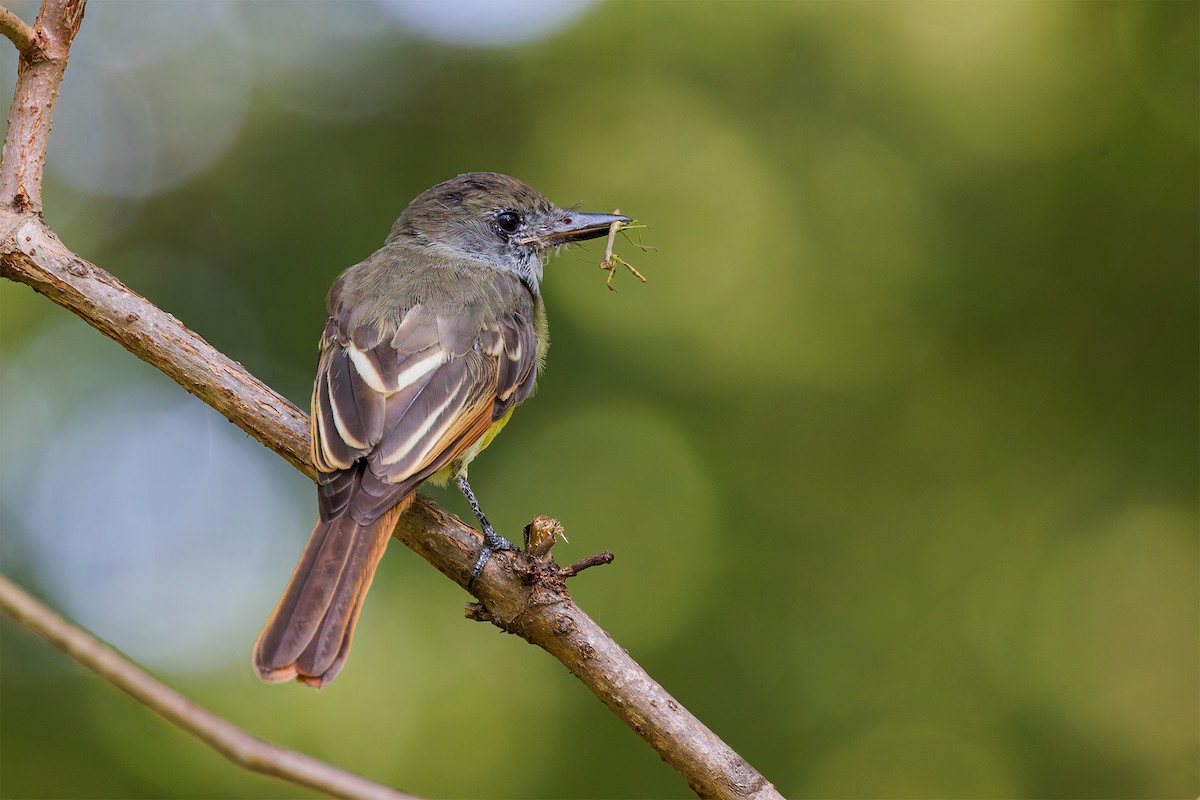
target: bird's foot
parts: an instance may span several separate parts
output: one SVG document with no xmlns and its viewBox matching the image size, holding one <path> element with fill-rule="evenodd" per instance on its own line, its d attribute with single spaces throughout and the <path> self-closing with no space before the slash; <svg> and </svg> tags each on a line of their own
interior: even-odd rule
<svg viewBox="0 0 1200 800">
<path fill-rule="evenodd" d="M 481 572 L 494 551 L 514 551 L 519 550 L 514 544 L 499 534 L 489 525 L 484 525 L 484 543 L 473 568 L 467 586 L 469 590 L 475 579 Z"/>
</svg>

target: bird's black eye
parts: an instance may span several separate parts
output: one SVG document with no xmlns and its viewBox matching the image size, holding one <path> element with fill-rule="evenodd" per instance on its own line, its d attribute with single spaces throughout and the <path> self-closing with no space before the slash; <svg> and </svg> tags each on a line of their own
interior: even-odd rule
<svg viewBox="0 0 1200 800">
<path fill-rule="evenodd" d="M 511 234 L 516 232 L 520 226 L 521 222 L 521 215 L 514 211 L 509 210 L 500 212 L 496 215 L 495 220 L 497 227 L 503 232 L 507 234 Z"/>
</svg>

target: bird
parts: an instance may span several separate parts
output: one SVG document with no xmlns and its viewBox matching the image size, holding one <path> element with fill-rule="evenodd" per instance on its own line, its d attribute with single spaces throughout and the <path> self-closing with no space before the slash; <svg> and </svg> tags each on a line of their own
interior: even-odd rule
<svg viewBox="0 0 1200 800">
<path fill-rule="evenodd" d="M 550 342 L 540 286 L 546 259 L 564 245 L 606 235 L 614 223 L 631 223 L 630 217 L 560 208 L 523 181 L 497 172 L 464 173 L 421 192 L 400 214 L 381 249 L 343 272 L 330 289 L 311 400 L 310 443 L 318 480 L 318 519 L 285 591 L 256 640 L 252 657 L 257 674 L 266 682 L 295 681 L 321 689 L 343 669 L 368 588 L 399 516 L 410 506 L 420 483 L 455 481 L 479 522 L 485 538 L 471 576 L 477 575 L 493 551 L 516 549 L 489 524 L 467 480 L 468 465 L 497 436 L 519 404 L 531 395 Z"/>
</svg>

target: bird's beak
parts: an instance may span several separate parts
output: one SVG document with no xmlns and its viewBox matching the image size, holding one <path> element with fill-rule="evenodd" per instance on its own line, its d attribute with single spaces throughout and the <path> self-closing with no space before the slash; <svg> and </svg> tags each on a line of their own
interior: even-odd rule
<svg viewBox="0 0 1200 800">
<path fill-rule="evenodd" d="M 632 222 L 631 218 L 621 215 L 590 213 L 566 211 L 551 225 L 520 241 L 521 245 L 530 244 L 542 248 L 606 236 L 613 223 L 627 223 Z"/>
</svg>

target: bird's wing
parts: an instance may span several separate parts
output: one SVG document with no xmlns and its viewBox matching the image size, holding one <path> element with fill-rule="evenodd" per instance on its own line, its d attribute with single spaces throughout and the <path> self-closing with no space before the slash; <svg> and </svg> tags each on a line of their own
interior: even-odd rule
<svg viewBox="0 0 1200 800">
<path fill-rule="evenodd" d="M 326 325 L 312 400 L 311 453 L 320 475 L 320 511 L 322 519 L 331 519 L 348 510 L 357 521 L 371 523 L 423 481 L 466 451 L 501 416 L 530 393 L 538 365 L 532 298 L 523 289 L 504 293 L 503 302 L 476 306 L 468 305 L 439 310 L 418 304 L 408 308 L 392 332 L 367 323 L 347 331 L 334 315 Z"/>
</svg>

